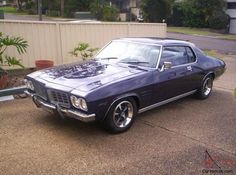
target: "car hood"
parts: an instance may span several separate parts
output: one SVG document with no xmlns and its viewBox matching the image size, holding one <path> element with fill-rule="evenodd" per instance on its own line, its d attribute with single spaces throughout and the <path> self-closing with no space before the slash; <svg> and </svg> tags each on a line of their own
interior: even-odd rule
<svg viewBox="0 0 236 175">
<path fill-rule="evenodd" d="M 116 64 L 106 64 L 96 61 L 90 61 L 82 64 L 80 63 L 69 64 L 38 71 L 28 76 L 40 81 L 41 80 L 48 82 L 52 84 L 63 86 L 68 88 L 75 89 L 86 92 L 100 87 L 110 83 L 136 75 L 147 70 L 143 70 L 143 69 Z"/>
</svg>

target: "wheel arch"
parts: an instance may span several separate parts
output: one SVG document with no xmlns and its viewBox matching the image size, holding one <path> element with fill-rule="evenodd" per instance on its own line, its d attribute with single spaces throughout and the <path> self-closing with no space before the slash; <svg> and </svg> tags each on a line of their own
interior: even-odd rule
<svg viewBox="0 0 236 175">
<path fill-rule="evenodd" d="M 212 76 L 213 80 L 215 79 L 215 73 L 212 71 L 211 71 L 207 73 L 204 77 L 202 81 L 204 81 L 206 77 L 211 76 Z"/>
<path fill-rule="evenodd" d="M 125 98 L 131 98 L 135 101 L 137 108 L 137 112 L 140 106 L 140 97 L 135 93 L 127 93 L 129 94 L 124 94 L 113 99 L 112 103 L 110 104 L 102 120 L 104 121 L 106 118 L 108 114 L 108 113 L 113 105 L 118 101 Z"/>
</svg>

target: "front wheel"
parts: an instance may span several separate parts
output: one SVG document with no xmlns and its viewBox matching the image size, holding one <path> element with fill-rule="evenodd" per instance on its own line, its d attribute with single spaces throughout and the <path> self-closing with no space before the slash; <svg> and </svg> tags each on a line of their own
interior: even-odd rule
<svg viewBox="0 0 236 175">
<path fill-rule="evenodd" d="M 109 111 L 104 123 L 107 130 L 108 129 L 110 132 L 115 133 L 120 133 L 125 131 L 129 129 L 132 125 L 134 121 L 134 119 L 137 113 L 137 107 L 135 101 L 131 98 L 128 98 L 120 100 L 116 102 L 115 102 Z"/>
<path fill-rule="evenodd" d="M 209 76 L 205 78 L 202 84 L 202 85 L 198 90 L 196 94 L 198 98 L 203 99 L 205 99 L 209 97 L 212 91 L 213 85 L 213 77 L 211 76 Z"/>
</svg>

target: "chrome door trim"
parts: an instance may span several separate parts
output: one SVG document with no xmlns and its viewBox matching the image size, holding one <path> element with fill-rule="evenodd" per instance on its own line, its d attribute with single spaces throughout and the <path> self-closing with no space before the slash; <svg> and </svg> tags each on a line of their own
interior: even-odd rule
<svg viewBox="0 0 236 175">
<path fill-rule="evenodd" d="M 189 66 L 190 66 L 198 62 L 198 58 L 192 46 L 186 45 L 164 45 L 166 46 L 162 46 L 161 51 L 160 55 L 161 53 L 162 54 L 164 47 L 189 47 L 192 51 L 194 54 L 196 60 L 193 62 L 183 64 L 170 67 L 173 68 L 180 67 L 184 66 L 182 67 Z M 161 60 L 161 54 L 160 56 L 159 61 L 157 67 L 158 68 L 160 60 Z M 161 73 L 163 70 L 160 70 Z"/>
<path fill-rule="evenodd" d="M 195 93 L 197 90 L 194 90 L 189 92 L 176 96 L 171 98 L 157 103 L 146 107 L 141 109 L 139 109 L 138 113 L 142 113 L 151 109 L 155 108 L 159 106 L 162 106 L 163 105 L 179 99 L 190 95 Z"/>
<path fill-rule="evenodd" d="M 163 50 L 163 46 L 161 44 L 160 49 L 160 51 L 156 65 L 156 68 L 158 71 L 159 67 L 160 61 L 162 54 Z"/>
</svg>

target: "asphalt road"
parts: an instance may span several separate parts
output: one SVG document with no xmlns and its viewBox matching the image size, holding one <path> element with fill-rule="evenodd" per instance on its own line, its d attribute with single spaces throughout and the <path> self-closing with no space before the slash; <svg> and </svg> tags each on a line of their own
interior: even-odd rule
<svg viewBox="0 0 236 175">
<path fill-rule="evenodd" d="M 222 53 L 232 54 L 236 54 L 236 41 L 232 41 L 228 40 L 218 39 L 211 36 L 200 36 L 188 35 L 177 33 L 167 33 L 167 37 L 170 38 L 185 40 L 192 42 L 197 46 L 202 49 L 215 50 L 217 50 Z"/>
<path fill-rule="evenodd" d="M 228 68 L 224 75 L 218 80 L 216 80 L 214 91 L 209 99 L 201 101 L 190 97 L 171 103 L 138 116 L 136 121 L 133 126 L 128 132 L 117 135 L 112 135 L 107 133 L 97 125 L 93 123 L 89 124 L 82 123 L 74 120 L 62 121 L 34 106 L 30 99 L 21 99 L 0 103 L 0 175 L 47 174 L 142 174 L 187 175 L 210 174 L 208 171 L 220 172 L 221 170 L 225 172 L 224 174 L 236 174 L 236 100 L 233 95 L 233 90 L 236 86 L 236 59 L 232 57 L 225 58 Z M 207 151 L 215 162 L 212 161 L 206 151 Z"/>
</svg>

